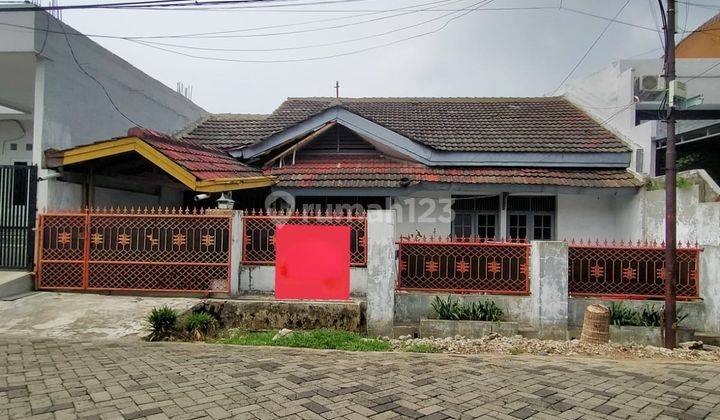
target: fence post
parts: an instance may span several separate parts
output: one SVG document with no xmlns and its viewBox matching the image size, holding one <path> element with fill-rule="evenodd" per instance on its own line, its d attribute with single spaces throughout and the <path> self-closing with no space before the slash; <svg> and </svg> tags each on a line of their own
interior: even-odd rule
<svg viewBox="0 0 720 420">
<path fill-rule="evenodd" d="M 367 288 L 367 311 L 366 315 L 368 335 L 374 335 L 391 336 L 393 331 L 394 315 L 394 297 L 396 276 L 395 245 L 395 210 L 372 210 L 367 213 L 368 250 L 367 271 L 368 275 Z"/>
<path fill-rule="evenodd" d="M 720 246 L 714 245 L 705 245 L 700 255 L 700 295 L 703 300 L 703 305 L 705 309 L 704 324 L 704 330 L 713 333 L 720 333 Z"/>
<path fill-rule="evenodd" d="M 243 246 L 243 211 L 233 211 L 231 221 L 231 235 L 232 241 L 230 245 L 231 249 L 230 260 L 230 268 L 231 272 L 230 279 L 230 290 L 231 296 L 237 296 L 239 293 L 239 275 L 242 258 Z"/>
<path fill-rule="evenodd" d="M 534 327 L 538 329 L 539 336 L 545 338 L 565 339 L 567 335 L 568 317 L 568 243 L 557 241 L 532 241 L 531 246 L 531 253 L 530 282 L 532 309 L 531 321 Z"/>
</svg>

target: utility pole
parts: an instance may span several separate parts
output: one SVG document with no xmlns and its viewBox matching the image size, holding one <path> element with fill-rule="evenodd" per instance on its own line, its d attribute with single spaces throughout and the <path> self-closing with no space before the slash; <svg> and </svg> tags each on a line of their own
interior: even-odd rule
<svg viewBox="0 0 720 420">
<path fill-rule="evenodd" d="M 676 333 L 675 329 L 676 307 L 676 176 L 676 157 L 675 124 L 676 116 L 674 112 L 674 103 L 671 86 L 676 77 L 675 64 L 675 0 L 667 0 L 667 16 L 665 28 L 665 76 L 667 92 L 667 104 L 666 111 L 667 135 L 665 181 L 666 202 L 665 217 L 665 262 L 664 266 L 665 282 L 664 338 L 665 347 L 671 349 L 676 347 Z"/>
</svg>

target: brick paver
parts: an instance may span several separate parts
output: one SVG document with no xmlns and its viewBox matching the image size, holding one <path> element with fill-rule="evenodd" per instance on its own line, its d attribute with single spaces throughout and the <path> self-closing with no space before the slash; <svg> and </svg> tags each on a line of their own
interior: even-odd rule
<svg viewBox="0 0 720 420">
<path fill-rule="evenodd" d="M 91 418 L 95 419 L 178 418 L 321 419 L 402 418 L 425 419 L 472 418 L 518 419 L 639 418 L 720 418 L 720 365 L 675 362 L 623 361 L 532 356 L 458 355 L 395 353 L 366 353 L 174 343 L 149 343 L 130 341 L 77 342 L 0 337 L 0 418 Z"/>
</svg>

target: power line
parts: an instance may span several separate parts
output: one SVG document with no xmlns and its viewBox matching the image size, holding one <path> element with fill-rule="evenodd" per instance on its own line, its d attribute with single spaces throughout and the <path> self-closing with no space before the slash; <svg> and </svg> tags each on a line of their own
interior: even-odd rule
<svg viewBox="0 0 720 420">
<path fill-rule="evenodd" d="M 139 127 L 144 128 L 142 125 L 136 122 L 119 109 L 106 88 L 98 79 L 84 69 L 77 58 L 69 38 L 67 35 L 64 23 L 59 23 L 65 34 L 65 39 L 71 55 L 76 65 L 80 71 L 95 82 L 103 91 L 108 100 L 114 109 L 124 118 L 132 124 Z"/>
<path fill-rule="evenodd" d="M 148 47 L 167 52 L 191 58 L 212 61 L 251 63 L 286 63 L 316 61 L 335 58 L 357 54 L 393 45 L 422 37 L 439 32 L 447 27 L 451 22 L 464 16 L 481 7 L 494 1 L 495 0 L 484 0 L 473 4 L 474 8 L 449 19 L 436 29 L 397 40 L 377 45 L 347 52 L 329 55 L 292 59 L 258 60 L 237 59 L 231 58 L 200 56 L 186 53 L 150 44 L 145 41 L 134 39 L 129 41 L 144 45 Z"/>
<path fill-rule="evenodd" d="M 5 7 L 0 9 L 0 13 L 11 12 L 30 12 L 41 11 L 64 10 L 103 9 L 158 7 L 168 7 L 172 6 L 179 7 L 187 6 L 194 7 L 200 5 L 244 4 L 286 2 L 292 2 L 300 0 L 199 0 L 195 1 L 187 0 L 146 0 L 142 1 L 107 3 L 78 4 L 72 5 L 61 5 L 41 6 L 33 5 L 13 7 Z M 366 1 L 368 0 L 331 0 L 322 2 L 318 1 L 292 4 L 292 6 L 344 3 L 353 2 Z M 278 7 L 274 6 L 268 5 L 266 6 L 252 6 L 256 8 L 261 7 Z"/>
<path fill-rule="evenodd" d="M 631 0 L 626 0 L 622 7 L 617 11 L 612 21 L 608 22 L 604 28 L 585 52 L 568 73 L 562 80 L 553 92 L 553 93 L 557 91 L 574 73 L 597 44 L 607 31 L 614 21 L 622 12 L 626 8 L 630 1 Z"/>
</svg>

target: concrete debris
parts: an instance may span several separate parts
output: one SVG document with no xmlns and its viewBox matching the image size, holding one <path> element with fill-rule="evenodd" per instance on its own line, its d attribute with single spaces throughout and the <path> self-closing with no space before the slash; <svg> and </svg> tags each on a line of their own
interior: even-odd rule
<svg viewBox="0 0 720 420">
<path fill-rule="evenodd" d="M 414 339 L 408 336 L 401 338 L 390 340 L 395 350 L 401 351 L 409 347 L 417 345 L 429 345 L 444 353 L 467 354 L 473 354 L 486 352 L 500 354 L 509 354 L 516 355 L 520 354 L 578 356 L 590 356 L 612 358 L 639 358 L 646 359 L 667 358 L 683 360 L 720 362 L 720 348 L 699 345 L 695 342 L 682 344 L 687 346 L 671 350 L 652 346 L 619 344 L 619 343 L 592 344 L 582 342 L 576 339 L 570 341 L 544 340 L 519 336 L 507 337 L 494 333 L 478 339 L 470 339 L 463 337 L 439 338 L 418 338 Z"/>
<path fill-rule="evenodd" d="M 277 334 L 272 338 L 273 341 L 277 340 L 280 338 L 291 335 L 294 332 L 291 330 L 286 328 L 282 328 L 284 329 L 279 330 Z"/>
<path fill-rule="evenodd" d="M 689 341 L 687 342 L 680 343 L 677 345 L 681 348 L 691 350 L 702 350 L 703 348 L 703 342 L 701 341 Z"/>
</svg>

